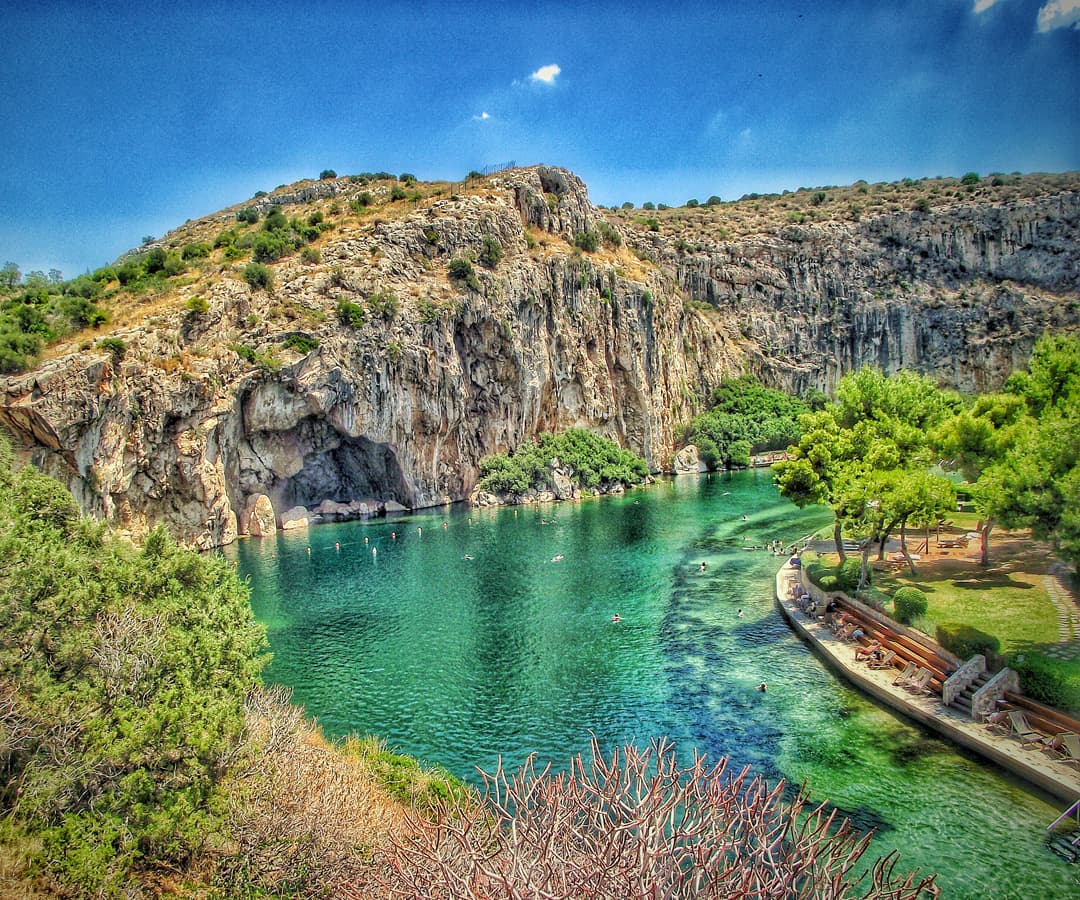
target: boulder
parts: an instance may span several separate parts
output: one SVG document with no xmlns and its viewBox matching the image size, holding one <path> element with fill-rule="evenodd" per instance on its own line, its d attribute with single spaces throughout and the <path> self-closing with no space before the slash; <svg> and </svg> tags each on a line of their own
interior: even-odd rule
<svg viewBox="0 0 1080 900">
<path fill-rule="evenodd" d="M 673 469 L 675 474 L 697 474 L 708 471 L 708 467 L 700 458 L 698 448 L 694 445 L 688 445 L 680 450 L 675 457 Z"/>
<path fill-rule="evenodd" d="M 264 493 L 250 495 L 245 508 L 244 519 L 247 533 L 256 537 L 266 536 L 274 534 L 277 529 L 274 509 L 270 498 Z"/>
<path fill-rule="evenodd" d="M 297 506 L 281 514 L 280 521 L 280 526 L 283 531 L 305 528 L 309 527 L 309 514 L 307 509 L 302 506 Z"/>
</svg>

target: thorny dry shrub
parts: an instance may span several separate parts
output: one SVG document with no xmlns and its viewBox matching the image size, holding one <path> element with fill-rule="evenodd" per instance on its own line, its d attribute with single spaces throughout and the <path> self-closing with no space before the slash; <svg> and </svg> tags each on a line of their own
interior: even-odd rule
<svg viewBox="0 0 1080 900">
<path fill-rule="evenodd" d="M 375 846 L 403 824 L 402 807 L 389 799 L 359 762 L 326 742 L 304 717 L 303 709 L 290 705 L 290 691 L 280 687 L 254 689 L 246 703 L 247 733 L 241 752 L 249 760 L 229 786 L 227 824 L 230 842 L 216 866 L 215 882 L 231 896 L 256 892 L 322 897 L 335 883 L 369 884 Z M 363 889 L 363 897 L 372 896 L 371 890 Z"/>
<path fill-rule="evenodd" d="M 593 740 L 591 762 L 576 756 L 568 772 L 553 775 L 548 767 L 537 773 L 531 760 L 511 776 L 499 765 L 494 774 L 483 773 L 484 801 L 467 808 L 443 805 L 430 820 L 410 813 L 407 835 L 392 837 L 387 867 L 380 869 L 383 887 L 394 897 L 472 900 L 483 898 L 630 900 L 634 898 L 887 898 L 899 900 L 938 896 L 933 876 L 920 878 L 917 873 L 894 875 L 895 855 L 879 859 L 865 874 L 857 874 L 856 865 L 870 842 L 821 805 L 809 810 L 804 792 L 786 801 L 783 781 L 771 788 L 759 777 L 749 778 L 749 769 L 728 776 L 726 758 L 710 768 L 699 755 L 689 767 L 679 767 L 672 743 L 662 739 L 643 752 L 629 746 L 606 760 Z"/>
</svg>

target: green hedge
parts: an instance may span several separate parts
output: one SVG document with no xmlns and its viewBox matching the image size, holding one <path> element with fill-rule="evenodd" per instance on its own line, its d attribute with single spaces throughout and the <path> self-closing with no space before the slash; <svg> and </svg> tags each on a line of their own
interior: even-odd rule
<svg viewBox="0 0 1080 900">
<path fill-rule="evenodd" d="M 1080 710 L 1080 685 L 1069 679 L 1063 671 L 1060 663 L 1040 656 L 1025 655 L 1022 661 L 1018 661 L 1016 657 L 1010 659 L 1007 664 L 1019 674 L 1022 692 L 1028 697 L 1063 710 L 1075 711 Z"/>
<path fill-rule="evenodd" d="M 997 638 L 968 625 L 953 623 L 944 623 L 937 626 L 936 633 L 937 642 L 963 660 L 967 660 L 976 654 L 983 654 L 989 661 L 996 658 L 1001 645 Z"/>
</svg>

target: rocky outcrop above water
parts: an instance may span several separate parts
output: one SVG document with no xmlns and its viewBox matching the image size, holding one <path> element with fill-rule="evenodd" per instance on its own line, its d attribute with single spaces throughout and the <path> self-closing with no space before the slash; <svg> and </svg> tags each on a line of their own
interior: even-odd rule
<svg viewBox="0 0 1080 900">
<path fill-rule="evenodd" d="M 310 193 L 291 187 L 278 200 L 323 213 L 335 227 L 320 238 L 317 264 L 291 256 L 273 265 L 277 285 L 269 292 L 250 288 L 232 265 L 216 260 L 137 321 L 110 331 L 128 346 L 122 359 L 95 349 L 64 348 L 35 371 L 5 380 L 0 417 L 36 464 L 68 484 L 83 508 L 137 534 L 162 521 L 187 541 L 205 548 L 293 523 L 446 503 L 473 495 L 480 459 L 546 432 L 586 426 L 641 454 L 655 471 L 672 469 L 676 428 L 701 409 L 702 400 L 724 377 L 750 371 L 777 387 L 829 389 L 843 373 L 863 364 L 919 369 L 964 390 L 996 388 L 1046 329 L 1076 329 L 1080 320 L 1080 186 L 999 207 L 954 203 L 942 211 L 904 213 L 844 223 L 784 225 L 748 238 L 676 240 L 591 205 L 584 185 L 567 171 L 543 166 L 511 171 L 400 202 L 338 179 Z M 165 240 L 206 239 L 227 218 L 218 215 Z M 351 214 L 345 204 L 362 189 L 375 193 L 375 210 Z M 450 261 L 472 259 L 472 279 L 451 274 Z M 594 252 L 574 248 L 589 233 L 604 236 Z M 205 314 L 184 308 L 195 293 L 208 302 Z"/>
</svg>

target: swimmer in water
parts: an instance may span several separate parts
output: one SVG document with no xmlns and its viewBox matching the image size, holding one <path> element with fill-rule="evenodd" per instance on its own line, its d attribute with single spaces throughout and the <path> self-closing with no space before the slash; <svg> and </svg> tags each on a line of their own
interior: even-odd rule
<svg viewBox="0 0 1080 900">
<path fill-rule="evenodd" d="M 553 562 L 557 562 L 562 561 L 565 557 L 561 554 L 559 554 L 554 557 L 553 557 L 551 561 Z"/>
<path fill-rule="evenodd" d="M 336 551 L 340 551 L 340 544 L 339 542 L 335 542 L 335 549 Z"/>
<path fill-rule="evenodd" d="M 377 555 L 377 548 L 373 546 L 371 549 L 372 555 L 375 556 Z"/>
<path fill-rule="evenodd" d="M 767 691 L 767 683 L 764 681 L 762 681 L 757 688 L 758 691 L 763 693 Z"/>
<path fill-rule="evenodd" d="M 617 613 L 612 616 L 611 620 L 614 624 L 615 623 L 621 622 L 621 616 Z"/>
<path fill-rule="evenodd" d="M 448 524 L 445 520 L 442 524 L 442 526 L 444 530 L 448 528 Z"/>
<path fill-rule="evenodd" d="M 740 607 L 737 611 L 737 617 L 741 618 L 742 616 L 743 618 L 743 611 Z"/>
<path fill-rule="evenodd" d="M 707 567 L 705 561 L 701 562 L 699 568 L 699 572 L 705 573 Z"/>
<path fill-rule="evenodd" d="M 307 554 L 310 555 L 311 553 L 311 549 L 309 545 L 306 549 Z"/>
<path fill-rule="evenodd" d="M 474 556 L 467 554 L 463 557 L 464 560 L 469 561 L 473 560 Z"/>
<path fill-rule="evenodd" d="M 418 536 L 422 536 L 422 527 L 420 527 L 418 526 L 417 530 Z"/>
</svg>

